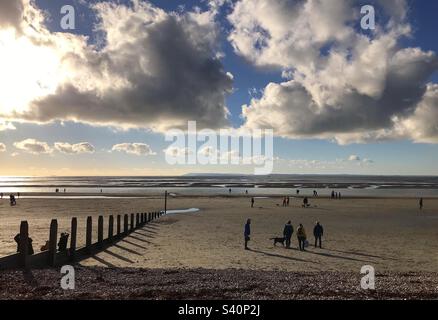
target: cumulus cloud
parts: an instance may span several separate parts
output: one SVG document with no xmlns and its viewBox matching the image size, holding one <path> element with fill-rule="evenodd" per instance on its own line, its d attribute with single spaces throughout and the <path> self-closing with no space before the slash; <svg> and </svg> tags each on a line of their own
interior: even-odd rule
<svg viewBox="0 0 438 320">
<path fill-rule="evenodd" d="M 403 137 L 413 137 L 414 141 L 425 143 L 438 143 L 438 84 L 429 84 L 427 90 L 423 98 L 415 110 L 412 116 L 405 119 L 395 119 L 396 127 L 399 135 Z"/>
<path fill-rule="evenodd" d="M 37 52 L 41 60 L 39 64 L 45 67 L 29 66 L 32 72 L 24 72 L 30 79 L 26 85 L 32 89 L 12 108 L 10 102 L 17 98 L 13 96 L 0 97 L 0 102 L 9 106 L 0 109 L 0 117 L 17 121 L 48 122 L 55 120 L 68 120 L 100 125 L 109 125 L 121 127 L 145 127 L 161 131 L 171 127 L 185 128 L 188 120 L 196 120 L 199 127 L 215 128 L 228 125 L 225 97 L 232 91 L 232 76 L 225 71 L 218 57 L 220 49 L 218 45 L 219 29 L 212 11 L 202 12 L 198 10 L 192 12 L 168 13 L 147 2 L 133 0 L 129 6 L 112 2 L 100 2 L 92 6 L 100 22 L 94 28 L 105 36 L 102 47 L 88 45 L 86 37 L 65 33 L 52 33 L 45 29 L 41 11 L 34 7 L 33 3 L 23 0 L 24 8 L 32 8 L 34 14 L 26 16 L 20 23 L 32 25 L 33 29 L 27 30 L 15 40 L 9 39 L 14 45 L 27 47 L 29 52 Z M 43 89 L 34 89 L 34 83 L 38 83 Z M 18 56 L 15 68 L 21 68 Z M 37 15 L 39 24 L 31 20 Z M 2 72 L 0 79 L 7 76 Z"/>
<path fill-rule="evenodd" d="M 0 144 L 0 152 L 5 152 L 7 149 L 5 144 L 1 143 Z"/>
<path fill-rule="evenodd" d="M 53 150 L 46 142 L 42 142 L 35 139 L 29 139 L 31 138 L 18 142 L 14 142 L 14 147 L 22 151 L 33 154 L 49 154 L 53 152 Z"/>
<path fill-rule="evenodd" d="M 185 156 L 193 154 L 193 151 L 188 148 L 178 147 L 169 146 L 169 147 L 163 150 L 163 151 L 167 156 L 172 157 L 185 157 Z"/>
<path fill-rule="evenodd" d="M 294 1 L 240 0 L 229 17 L 233 29 L 229 37 L 237 53 L 259 66 L 276 66 L 287 79 L 280 83 L 271 83 L 266 86 L 261 97 L 252 99 L 250 103 L 241 107 L 246 128 L 273 128 L 277 135 L 290 138 L 318 138 L 334 140 L 341 144 L 399 138 L 402 130 L 404 138 L 423 141 L 418 135 L 427 135 L 430 142 L 434 125 L 424 125 L 424 110 L 431 112 L 431 102 L 434 90 L 427 83 L 433 73 L 438 70 L 438 58 L 434 52 L 426 52 L 418 48 L 401 48 L 400 43 L 402 38 L 411 35 L 411 28 L 407 20 L 408 7 L 405 0 L 376 1 L 376 6 L 386 12 L 387 22 L 371 33 L 359 32 L 354 28 L 360 21 L 358 1 L 348 0 L 332 2 L 313 0 Z M 427 132 L 421 131 L 427 127 Z"/>
<path fill-rule="evenodd" d="M 24 7 L 23 2 L 21 1 L 10 0 L 0 1 L 0 27 L 13 27 L 14 29 L 21 30 L 21 25 Z"/>
<path fill-rule="evenodd" d="M 112 151 L 124 152 L 126 153 L 135 155 L 140 156 L 145 156 L 154 155 L 156 154 L 151 148 L 148 144 L 140 143 L 123 143 L 121 144 L 117 144 L 112 147 Z"/>
<path fill-rule="evenodd" d="M 94 153 L 95 149 L 93 145 L 87 142 L 83 142 L 75 144 L 72 144 L 64 142 L 56 142 L 54 145 L 55 149 L 60 152 L 66 154 L 75 154 Z"/>
</svg>

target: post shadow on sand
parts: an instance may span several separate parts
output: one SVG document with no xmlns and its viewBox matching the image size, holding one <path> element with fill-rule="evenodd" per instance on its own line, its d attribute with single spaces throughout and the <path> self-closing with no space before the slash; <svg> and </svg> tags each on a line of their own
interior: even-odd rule
<svg viewBox="0 0 438 320">
<path fill-rule="evenodd" d="M 149 230 L 146 228 L 140 228 L 142 229 L 138 229 L 135 231 L 133 231 L 138 233 L 139 231 L 143 231 L 144 233 L 153 234 L 158 234 L 158 232 L 153 230 Z"/>
<path fill-rule="evenodd" d="M 314 261 L 306 260 L 298 258 L 272 253 L 267 252 L 259 250 L 249 248 L 248 251 L 251 252 L 257 253 L 271 257 L 281 258 L 284 259 L 294 261 L 306 262 L 315 263 Z"/>
<path fill-rule="evenodd" d="M 396 260 L 398 259 L 387 257 L 374 255 L 357 252 L 351 251 L 344 251 L 340 250 L 328 249 L 325 248 L 325 250 L 334 252 L 348 254 L 360 256 L 372 258 L 382 259 L 387 260 Z"/>
<path fill-rule="evenodd" d="M 128 238 L 131 238 L 136 240 L 139 241 L 149 244 L 151 244 L 153 243 L 147 240 L 136 236 L 131 234 L 131 235 L 128 236 Z M 139 234 L 139 235 L 149 238 L 153 238 L 155 237 L 150 237 Z"/>
<path fill-rule="evenodd" d="M 113 247 L 118 248 L 125 251 L 129 252 L 129 253 L 141 256 L 142 254 L 136 251 L 125 247 L 119 244 L 114 244 Z"/>
<path fill-rule="evenodd" d="M 146 251 L 147 247 L 146 247 L 133 242 L 129 241 L 125 239 L 124 239 L 120 241 L 123 242 L 124 242 L 130 245 L 138 247 L 142 249 L 145 249 Z M 149 241 L 148 243 L 150 243 Z"/>
<path fill-rule="evenodd" d="M 110 251 L 107 249 L 103 251 L 103 252 L 112 256 L 120 260 L 130 263 L 134 264 L 135 262 L 127 258 L 115 253 Z"/>
<path fill-rule="evenodd" d="M 307 250 L 303 252 L 305 253 L 322 256 L 334 258 L 347 260 L 354 261 L 369 263 L 373 263 L 373 261 L 359 259 L 348 257 L 332 254 L 320 252 L 313 251 Z M 299 250 L 294 248 L 293 248 L 295 250 Z"/>
<path fill-rule="evenodd" d="M 137 231 L 135 231 L 131 233 L 131 235 L 135 235 L 140 236 L 144 238 L 150 239 L 154 239 L 155 237 L 155 235 L 141 232 Z"/>
<path fill-rule="evenodd" d="M 117 267 L 113 264 L 112 264 L 101 258 L 96 255 L 94 255 L 89 258 L 91 258 L 107 266 L 108 267 L 113 268 Z"/>
<path fill-rule="evenodd" d="M 141 229 L 146 229 L 157 230 L 159 229 L 159 225 L 157 223 L 153 223 L 149 222 L 148 224 L 143 226 Z"/>
</svg>

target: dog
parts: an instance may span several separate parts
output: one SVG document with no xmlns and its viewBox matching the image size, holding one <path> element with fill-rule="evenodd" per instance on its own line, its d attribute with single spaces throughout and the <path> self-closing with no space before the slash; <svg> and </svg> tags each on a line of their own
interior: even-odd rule
<svg viewBox="0 0 438 320">
<path fill-rule="evenodd" d="M 274 245 L 275 247 L 277 243 L 281 243 L 283 247 L 285 244 L 285 238 L 283 237 L 284 238 L 278 237 L 273 237 L 275 238 L 271 238 L 269 239 L 274 241 Z"/>
</svg>

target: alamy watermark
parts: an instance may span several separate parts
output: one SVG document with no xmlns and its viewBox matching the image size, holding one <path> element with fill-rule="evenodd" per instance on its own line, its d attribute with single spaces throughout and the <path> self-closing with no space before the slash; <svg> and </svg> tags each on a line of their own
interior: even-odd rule
<svg viewBox="0 0 438 320">
<path fill-rule="evenodd" d="M 366 265 L 361 268 L 361 274 L 365 275 L 361 278 L 361 288 L 364 290 L 375 290 L 375 271 L 374 267 L 369 265 Z"/>
<path fill-rule="evenodd" d="M 65 5 L 61 7 L 60 13 L 63 15 L 60 22 L 60 25 L 63 30 L 75 30 L 76 26 L 75 19 L 75 8 L 71 5 Z"/>
<path fill-rule="evenodd" d="M 75 270 L 73 266 L 69 265 L 63 265 L 61 269 L 61 274 L 63 275 L 61 279 L 61 288 L 64 290 L 75 290 Z"/>
<path fill-rule="evenodd" d="M 76 15 L 74 6 L 70 5 L 63 5 L 60 10 L 62 16 L 61 18 L 60 25 L 63 30 L 76 30 L 75 15 Z M 362 17 L 360 23 L 361 28 L 365 30 L 375 30 L 376 27 L 375 22 L 375 10 L 374 6 L 370 5 L 363 5 L 360 10 Z"/>
</svg>

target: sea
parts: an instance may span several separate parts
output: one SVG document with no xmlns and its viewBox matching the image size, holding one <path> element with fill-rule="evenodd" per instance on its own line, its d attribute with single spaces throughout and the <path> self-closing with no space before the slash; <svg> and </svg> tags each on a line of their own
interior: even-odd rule
<svg viewBox="0 0 438 320">
<path fill-rule="evenodd" d="M 167 176 L 121 177 L 111 176 L 87 177 L 83 176 L 73 177 L 20 177 L 6 176 L 0 177 L 0 192 L 6 195 L 19 193 L 24 197 L 40 197 L 89 198 L 112 197 L 138 197 L 162 195 L 166 190 L 173 196 L 213 196 L 236 195 L 267 196 L 296 195 L 298 189 L 300 196 L 313 195 L 314 190 L 321 196 L 328 196 L 333 191 L 340 193 L 344 197 L 354 196 L 361 197 L 438 197 L 438 176 L 393 176 L 337 175 L 271 175 L 267 176 L 190 174 L 190 175 L 171 177 Z"/>
</svg>

